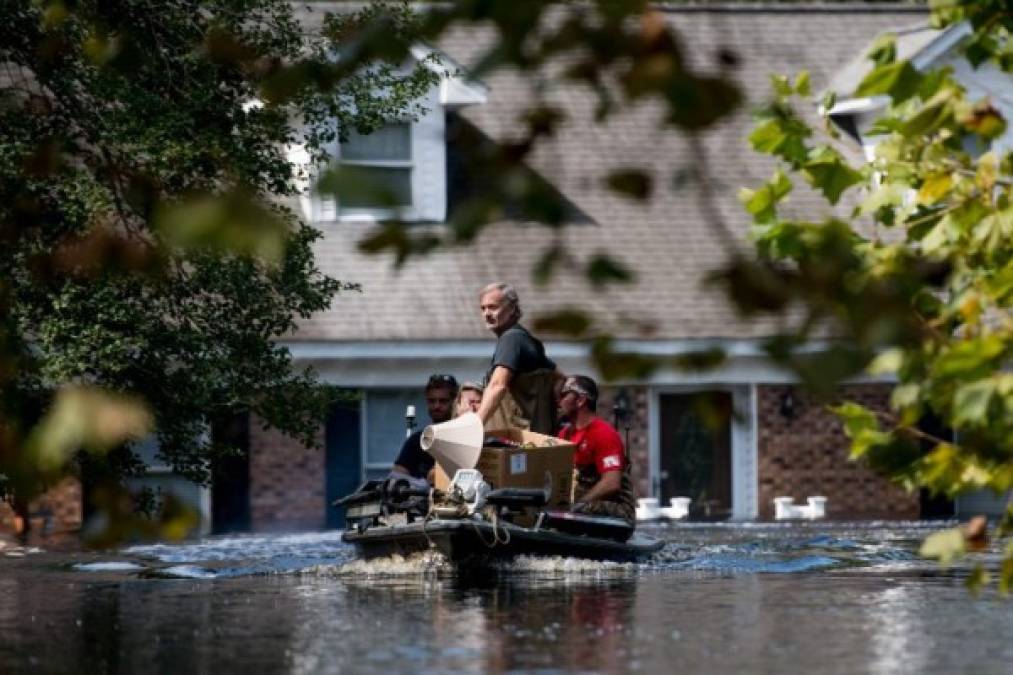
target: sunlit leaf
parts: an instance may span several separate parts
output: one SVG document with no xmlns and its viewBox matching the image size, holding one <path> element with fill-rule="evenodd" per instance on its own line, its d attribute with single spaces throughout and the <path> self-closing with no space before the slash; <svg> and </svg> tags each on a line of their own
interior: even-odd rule
<svg viewBox="0 0 1013 675">
<path fill-rule="evenodd" d="M 953 184 L 953 176 L 949 173 L 941 173 L 928 176 L 923 182 L 917 194 L 917 201 L 922 204 L 931 205 L 937 202 L 947 195 L 952 188 Z"/>
<path fill-rule="evenodd" d="M 1002 135 L 1008 126 L 1000 110 L 989 101 L 985 100 L 976 104 L 963 114 L 959 120 L 967 130 L 985 139 L 995 139 Z"/>
<path fill-rule="evenodd" d="M 887 63 L 877 67 L 866 76 L 859 85 L 855 92 L 855 97 L 869 97 L 877 95 L 889 95 L 895 103 L 901 103 L 916 94 L 921 80 L 921 76 L 908 60 L 896 62 Z"/>
<path fill-rule="evenodd" d="M 954 399 L 954 424 L 958 426 L 979 426 L 987 424 L 989 405 L 996 391 L 997 382 L 990 378 L 969 383 L 961 386 L 957 389 Z"/>
<path fill-rule="evenodd" d="M 790 180 L 782 171 L 778 170 L 772 179 L 756 190 L 742 189 L 739 194 L 739 198 L 743 203 L 746 209 L 754 218 L 758 222 L 764 222 L 776 217 L 776 206 L 791 190 L 793 186 Z"/>
<path fill-rule="evenodd" d="M 867 371 L 872 375 L 895 374 L 900 368 L 904 360 L 904 351 L 895 347 L 884 351 L 876 356 L 872 362 L 868 366 Z"/>
<path fill-rule="evenodd" d="M 794 85 L 794 89 L 795 93 L 801 96 L 809 96 L 811 92 L 810 76 L 808 70 L 802 70 L 797 76 Z"/>
<path fill-rule="evenodd" d="M 963 534 L 960 528 L 951 528 L 930 535 L 924 540 L 919 550 L 919 555 L 926 558 L 938 559 L 942 565 L 948 565 L 965 554 L 965 543 Z"/>
<path fill-rule="evenodd" d="M 277 264 L 283 257 L 289 232 L 288 227 L 276 212 L 250 195 L 237 191 L 227 195 L 215 196 L 200 196 L 178 203 L 162 205 L 155 217 L 155 227 L 169 245 L 177 248 L 200 250 L 209 248 L 220 252 L 255 257 L 269 264 Z"/>
<path fill-rule="evenodd" d="M 153 418 L 144 404 L 137 399 L 89 386 L 70 386 L 58 391 L 48 412 L 32 431 L 27 442 L 27 448 L 39 470 L 48 472 L 60 469 L 76 451 L 103 452 L 118 444 L 142 438 L 152 431 Z"/>
</svg>

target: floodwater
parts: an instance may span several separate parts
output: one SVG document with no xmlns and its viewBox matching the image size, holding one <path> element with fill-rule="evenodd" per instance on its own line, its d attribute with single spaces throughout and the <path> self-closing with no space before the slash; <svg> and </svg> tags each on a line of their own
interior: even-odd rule
<svg viewBox="0 0 1013 675">
<path fill-rule="evenodd" d="M 435 555 L 364 563 L 336 532 L 290 535 L 223 537 L 185 545 L 138 546 L 105 553 L 61 553 L 0 550 L 0 672 L 161 673 L 398 673 L 499 672 L 902 673 L 1010 673 L 1013 662 L 1013 601 L 988 590 L 975 599 L 963 585 L 973 563 L 995 570 L 1000 552 L 993 549 L 946 571 L 915 556 L 919 540 L 940 524 L 810 524 L 670 525 L 646 528 L 669 542 L 662 553 L 640 565 L 605 564 L 569 559 L 523 559 L 477 576 L 458 577 Z"/>
</svg>

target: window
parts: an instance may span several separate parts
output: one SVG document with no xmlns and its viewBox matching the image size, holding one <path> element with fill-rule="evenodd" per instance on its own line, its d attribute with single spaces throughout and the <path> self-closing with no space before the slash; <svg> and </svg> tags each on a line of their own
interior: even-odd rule
<svg viewBox="0 0 1013 675">
<path fill-rule="evenodd" d="M 410 209 L 413 205 L 412 190 L 412 177 L 413 167 L 411 122 L 403 122 L 385 126 L 369 134 L 362 134 L 352 131 L 340 145 L 338 161 L 343 168 L 354 169 L 354 188 L 339 202 L 326 198 L 321 205 L 321 218 L 333 219 L 341 216 Z"/>
</svg>

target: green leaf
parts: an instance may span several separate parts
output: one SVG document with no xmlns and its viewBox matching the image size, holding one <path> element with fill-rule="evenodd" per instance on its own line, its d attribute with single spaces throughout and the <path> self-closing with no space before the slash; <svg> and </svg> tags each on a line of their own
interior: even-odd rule
<svg viewBox="0 0 1013 675">
<path fill-rule="evenodd" d="M 743 203 L 745 208 L 753 217 L 756 222 L 762 223 L 776 218 L 776 204 L 791 191 L 793 186 L 790 180 L 782 171 L 778 170 L 772 179 L 755 191 L 744 188 L 739 192 L 739 198 Z"/>
<path fill-rule="evenodd" d="M 248 195 L 239 191 L 224 195 L 199 196 L 179 203 L 161 206 L 155 214 L 154 227 L 170 246 L 185 250 L 213 249 L 220 252 L 255 257 L 269 264 L 278 264 L 283 257 L 289 232 L 287 225 L 274 210 Z"/>
<path fill-rule="evenodd" d="M 954 399 L 954 424 L 959 427 L 979 427 L 987 424 L 989 405 L 997 388 L 997 382 L 993 379 L 989 378 L 963 385 L 958 387 Z"/>
<path fill-rule="evenodd" d="M 808 70 L 803 70 L 797 75 L 794 87 L 795 93 L 801 96 L 809 96 L 811 92 L 810 76 Z"/>
<path fill-rule="evenodd" d="M 917 199 L 918 203 L 926 205 L 932 205 L 939 201 L 949 193 L 953 186 L 953 176 L 949 173 L 938 173 L 927 176 L 923 182 L 917 194 Z"/>
<path fill-rule="evenodd" d="M 881 65 L 872 70 L 860 83 L 855 93 L 855 97 L 869 97 L 879 95 L 888 95 L 892 98 L 894 103 L 901 103 L 917 93 L 922 77 L 908 60 Z"/>
<path fill-rule="evenodd" d="M 592 257 L 585 268 L 585 275 L 596 289 L 611 283 L 631 283 L 636 276 L 624 264 L 604 254 L 599 254 Z"/>
<path fill-rule="evenodd" d="M 36 468 L 43 472 L 59 471 L 77 450 L 83 449 L 95 453 L 100 453 L 124 442 L 141 439 L 152 431 L 153 417 L 144 404 L 137 399 L 94 387 L 70 386 L 58 392 L 49 410 L 32 432 L 27 443 L 27 449 Z"/>
<path fill-rule="evenodd" d="M 853 402 L 846 402 L 838 406 L 830 408 L 832 412 L 841 418 L 848 436 L 853 438 L 869 430 L 878 430 L 879 426 L 876 416 L 866 407 Z"/>
<path fill-rule="evenodd" d="M 982 565 L 978 564 L 972 570 L 965 582 L 966 586 L 971 593 L 976 596 L 980 594 L 983 589 L 988 586 L 991 580 L 990 574 Z"/>
<path fill-rule="evenodd" d="M 553 245 L 544 251 L 534 265 L 532 271 L 532 275 L 536 284 L 540 286 L 544 286 L 551 280 L 560 264 L 565 260 L 565 249 L 560 245 Z"/>
<path fill-rule="evenodd" d="M 577 339 L 586 336 L 592 325 L 593 321 L 587 313 L 577 309 L 565 309 L 540 315 L 533 320 L 533 327 L 540 332 L 554 333 Z"/>
<path fill-rule="evenodd" d="M 677 368 L 688 371 L 707 371 L 722 365 L 726 360 L 727 356 L 724 350 L 719 348 L 705 350 L 692 352 L 678 356 L 673 361 L 673 365 Z"/>
<path fill-rule="evenodd" d="M 651 176 L 642 170 L 634 169 L 625 169 L 611 172 L 605 179 L 608 187 L 623 196 L 640 201 L 646 200 L 651 196 L 653 189 L 653 180 Z"/>
<path fill-rule="evenodd" d="M 617 352 L 614 348 L 614 339 L 607 337 L 602 337 L 593 341 L 591 347 L 591 354 L 592 362 L 607 382 L 619 379 L 643 379 L 648 377 L 662 364 L 659 358 L 632 352 Z"/>
<path fill-rule="evenodd" d="M 882 66 L 890 64 L 894 62 L 896 58 L 896 35 L 892 33 L 886 33 L 879 36 L 874 42 L 867 56 L 867 58 L 873 61 L 875 65 Z"/>
<path fill-rule="evenodd" d="M 963 556 L 966 551 L 964 537 L 960 528 L 952 528 L 929 535 L 920 546 L 919 555 L 926 558 L 938 559 L 942 565 L 946 565 Z"/>
<path fill-rule="evenodd" d="M 900 368 L 904 361 L 904 350 L 897 348 L 893 348 L 884 351 L 876 356 L 867 368 L 867 372 L 872 375 L 895 374 Z"/>
<path fill-rule="evenodd" d="M 937 358 L 931 367 L 933 375 L 940 378 L 951 378 L 976 379 L 994 372 L 996 358 L 1003 354 L 1005 347 L 1003 340 L 997 335 L 989 335 L 983 337 L 956 342 L 943 351 Z"/>
<path fill-rule="evenodd" d="M 772 74 L 770 77 L 771 86 L 775 93 L 779 97 L 786 98 L 792 95 L 793 89 L 787 76 L 782 75 Z"/>
<path fill-rule="evenodd" d="M 900 410 L 917 404 L 921 393 L 921 385 L 914 383 L 906 383 L 895 387 L 891 393 L 891 406 L 895 409 Z"/>
<path fill-rule="evenodd" d="M 836 204 L 839 200 L 842 193 L 850 187 L 861 182 L 863 178 L 861 173 L 851 168 L 837 152 L 825 148 L 815 153 L 815 157 L 803 165 L 803 174 L 811 186 L 823 193 L 831 204 Z"/>
<path fill-rule="evenodd" d="M 766 120 L 757 125 L 748 139 L 752 147 L 759 152 L 780 157 L 794 166 L 801 164 L 807 158 L 808 152 L 804 141 L 811 136 L 811 131 L 806 125 L 780 110 L 780 115 Z"/>
</svg>

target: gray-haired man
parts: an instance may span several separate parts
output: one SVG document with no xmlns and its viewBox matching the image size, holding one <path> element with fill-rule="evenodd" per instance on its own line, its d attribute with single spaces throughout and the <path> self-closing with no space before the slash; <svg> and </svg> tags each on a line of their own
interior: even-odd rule
<svg viewBox="0 0 1013 675">
<path fill-rule="evenodd" d="M 556 369 L 556 364 L 546 356 L 544 346 L 519 323 L 522 314 L 517 293 L 511 285 L 502 282 L 490 284 L 479 292 L 480 308 L 486 327 L 497 335 L 497 344 L 486 380 L 486 387 L 478 414 L 487 428 L 526 427 L 536 432 L 551 435 L 556 432 L 556 408 L 554 390 L 556 383 L 562 376 Z"/>
</svg>

